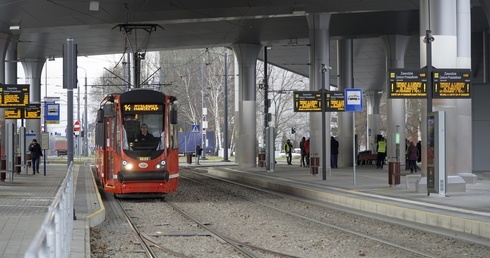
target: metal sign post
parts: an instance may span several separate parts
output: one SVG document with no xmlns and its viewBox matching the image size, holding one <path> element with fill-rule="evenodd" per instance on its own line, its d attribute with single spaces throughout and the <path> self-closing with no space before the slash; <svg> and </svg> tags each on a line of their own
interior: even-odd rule
<svg viewBox="0 0 490 258">
<path fill-rule="evenodd" d="M 44 176 L 46 176 L 46 150 L 49 149 L 49 133 L 47 132 L 43 132 L 41 136 L 42 138 L 41 143 L 41 147 L 43 151 L 43 162 Z"/>
</svg>

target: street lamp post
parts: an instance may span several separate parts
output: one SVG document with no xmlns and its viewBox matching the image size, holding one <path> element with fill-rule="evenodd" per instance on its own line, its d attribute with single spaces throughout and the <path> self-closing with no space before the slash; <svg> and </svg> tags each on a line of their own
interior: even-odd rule
<svg viewBox="0 0 490 258">
<path fill-rule="evenodd" d="M 84 131 L 83 142 L 83 154 L 84 156 L 88 156 L 88 109 L 87 88 L 87 74 L 85 74 L 85 92 L 84 96 L 85 100 L 84 115 L 84 123 L 83 127 Z"/>
<path fill-rule="evenodd" d="M 206 159 L 206 133 L 207 123 L 206 116 L 207 112 L 205 100 L 205 90 L 204 92 L 205 86 L 205 78 L 204 74 L 205 64 L 204 62 L 202 65 L 202 127 L 201 125 L 202 131 L 202 146 L 203 150 L 202 157 L 203 160 Z"/>
<path fill-rule="evenodd" d="M 87 117 L 87 106 L 88 108 L 87 99 L 87 72 L 85 68 L 77 66 L 79 67 L 77 68 L 84 70 L 85 74 L 84 79 L 84 87 L 85 91 L 84 96 L 85 101 L 84 106 L 84 115 L 82 127 L 80 131 L 82 132 L 83 130 L 83 138 L 81 132 L 79 138 L 79 139 L 83 139 L 83 141 L 78 140 L 78 144 L 79 158 L 82 151 L 83 151 L 83 157 L 88 155 L 87 127 L 88 129 L 87 122 L 88 118 Z M 80 85 L 78 88 L 78 109 L 77 120 L 80 121 Z M 81 149 L 81 143 L 83 146 L 83 150 Z"/>
<path fill-rule="evenodd" d="M 225 52 L 224 55 L 224 71 L 225 69 L 224 77 L 225 75 L 224 82 L 224 132 L 224 152 L 223 161 L 228 162 L 228 111 L 228 96 L 227 87 L 228 89 L 227 83 L 228 79 L 227 58 L 227 52 Z"/>
</svg>

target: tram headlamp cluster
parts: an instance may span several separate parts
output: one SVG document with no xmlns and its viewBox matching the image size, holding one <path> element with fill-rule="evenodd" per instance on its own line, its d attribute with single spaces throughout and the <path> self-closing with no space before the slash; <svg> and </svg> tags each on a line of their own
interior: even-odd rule
<svg viewBox="0 0 490 258">
<path fill-rule="evenodd" d="M 128 161 L 123 160 L 122 162 L 122 166 L 124 170 L 132 170 L 133 168 L 134 167 L 132 163 L 126 162 Z"/>
<path fill-rule="evenodd" d="M 166 162 L 167 161 L 163 160 L 161 161 L 155 165 L 155 169 L 159 170 L 167 168 L 166 167 Z"/>
</svg>

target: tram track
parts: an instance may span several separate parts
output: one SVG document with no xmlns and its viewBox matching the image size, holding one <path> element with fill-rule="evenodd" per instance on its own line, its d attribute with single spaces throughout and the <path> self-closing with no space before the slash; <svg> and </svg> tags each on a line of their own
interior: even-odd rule
<svg viewBox="0 0 490 258">
<path fill-rule="evenodd" d="M 136 244 L 144 241 L 156 253 L 156 257 L 265 257 L 352 257 L 356 256 L 379 257 L 485 257 L 490 249 L 465 243 L 443 236 L 433 235 L 403 226 L 379 221 L 343 211 L 335 211 L 329 207 L 310 203 L 300 198 L 214 177 L 198 169 L 183 168 L 179 183 L 179 191 L 166 197 L 165 201 L 157 200 L 122 200 L 123 207 L 118 208 L 127 212 L 129 219 L 133 220 L 133 227 L 141 231 L 139 235 L 144 239 L 132 242 L 125 238 L 127 250 L 117 254 L 121 257 L 142 257 L 143 250 L 135 250 Z M 113 235 L 124 235 L 118 232 L 106 238 L 115 243 Z M 124 223 L 113 221 L 126 229 Z M 437 244 L 428 245 L 431 241 Z"/>
<path fill-rule="evenodd" d="M 295 213 L 293 213 L 287 210 L 275 207 L 274 206 L 255 201 L 238 194 L 223 191 L 225 194 L 230 194 L 242 199 L 256 204 L 271 209 L 284 213 L 297 218 L 309 221 L 314 223 L 350 234 L 358 236 L 373 241 L 399 249 L 404 250 L 410 253 L 424 257 L 437 257 L 437 256 L 422 252 L 412 248 L 408 248 L 399 244 L 375 237 L 362 233 L 340 227 L 333 224 L 324 222 Z M 220 181 L 250 189 L 256 191 L 260 191 L 269 193 L 273 193 L 267 190 L 262 189 L 252 186 L 244 184 L 239 183 L 235 181 L 231 181 L 214 177 L 209 177 Z M 189 180 L 193 182 L 199 184 L 204 184 L 201 182 L 181 175 L 181 179 Z M 188 172 L 193 173 L 200 176 L 207 177 L 208 175 L 200 173 L 196 173 L 192 171 Z M 289 198 L 290 197 L 280 193 L 273 192 L 281 197 Z M 221 191 L 221 189 L 207 185 L 211 187 L 216 190 Z"/>
<path fill-rule="evenodd" d="M 269 190 L 213 176 L 206 173 L 198 172 L 194 169 L 185 169 L 181 175 L 181 179 L 186 180 L 191 180 L 196 184 L 207 184 L 212 180 L 226 183 L 263 193 L 269 195 L 278 196 L 278 198 L 271 197 L 249 198 L 241 194 L 241 190 L 236 187 L 218 187 L 210 186 L 219 191 L 236 196 L 236 197 L 285 214 L 314 223 L 322 227 L 326 227 L 360 237 L 373 242 L 405 252 L 411 257 L 440 257 L 442 252 L 447 252 L 449 257 L 454 257 L 455 254 L 451 253 L 451 249 L 469 256 L 474 252 L 476 257 L 485 257 L 478 255 L 483 250 L 488 250 L 488 245 L 481 245 L 463 237 L 458 236 L 454 238 L 444 233 L 439 234 L 437 230 L 433 231 L 429 229 L 421 229 L 417 226 L 413 227 L 404 223 L 399 224 L 394 221 L 385 220 L 374 217 L 369 214 L 361 214 L 356 211 L 351 211 L 347 209 L 329 205 Z M 302 211 L 291 211 L 291 207 L 282 208 L 275 202 L 267 202 L 269 199 L 290 199 L 297 202 L 309 203 L 306 205 L 320 205 L 325 209 L 335 209 L 342 213 L 348 213 L 352 216 L 360 216 L 365 217 L 366 223 L 361 219 L 356 219 L 356 222 L 347 226 L 341 222 L 325 220 L 322 216 L 318 217 L 307 215 Z M 428 247 L 431 241 L 437 241 L 450 243 L 451 248 L 445 250 L 439 246 L 435 248 Z M 371 224 L 374 220 L 373 229 L 368 229 L 364 224 Z M 188 177 L 189 173 L 195 177 L 193 180 Z M 258 194 L 249 194 L 249 196 L 254 196 Z M 472 250 L 476 246 L 479 250 Z M 424 239 L 430 239 L 430 241 L 424 241 Z M 398 237 L 396 232 L 400 232 Z M 358 227 L 355 225 L 363 225 Z M 411 232 L 406 234 L 403 232 Z"/>
</svg>

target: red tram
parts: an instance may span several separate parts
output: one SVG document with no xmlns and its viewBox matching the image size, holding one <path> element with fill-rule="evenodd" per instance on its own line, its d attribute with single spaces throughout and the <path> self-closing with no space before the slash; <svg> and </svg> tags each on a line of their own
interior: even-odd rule
<svg viewBox="0 0 490 258">
<path fill-rule="evenodd" d="M 166 95 L 161 92 L 145 89 L 136 89 L 124 93 L 108 95 L 104 98 L 97 113 L 97 121 L 95 133 L 95 154 L 96 173 L 105 191 L 114 193 L 115 197 L 161 197 L 177 190 L 179 177 L 177 112 L 176 108 L 177 102 L 175 97 Z M 146 136 L 143 131 L 147 132 Z"/>
</svg>

